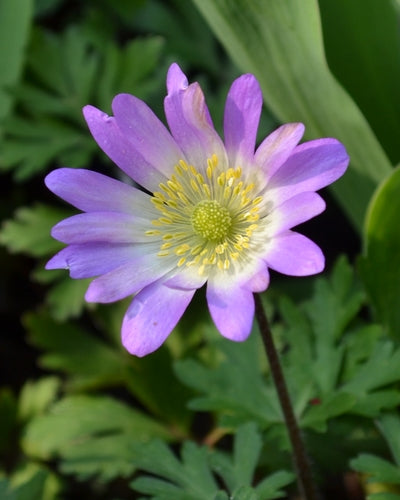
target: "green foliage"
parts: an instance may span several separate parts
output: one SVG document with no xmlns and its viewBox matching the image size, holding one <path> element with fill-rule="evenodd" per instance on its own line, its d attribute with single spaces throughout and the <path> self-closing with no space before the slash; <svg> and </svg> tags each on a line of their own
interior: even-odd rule
<svg viewBox="0 0 400 500">
<path fill-rule="evenodd" d="M 47 377 L 44 377 L 35 382 L 31 381 L 27 381 L 24 385 L 21 391 L 18 404 L 18 416 L 21 421 L 27 421 L 31 418 L 37 415 L 43 414 L 55 400 L 61 385 L 60 380 L 54 376 Z"/>
<path fill-rule="evenodd" d="M 377 456 L 365 453 L 361 454 L 356 458 L 351 461 L 351 465 L 355 470 L 366 474 L 368 483 L 381 483 L 392 486 L 396 490 L 379 493 L 374 493 L 368 496 L 368 500 L 400 500 L 400 416 L 396 413 L 387 413 L 382 416 L 378 423 L 378 425 L 390 449 L 395 462 L 394 464 L 387 460 Z"/>
<path fill-rule="evenodd" d="M 82 328 L 73 323 L 60 323 L 46 315 L 28 315 L 25 319 L 25 323 L 30 333 L 30 339 L 33 344 L 46 352 L 40 359 L 40 363 L 43 368 L 54 371 L 60 371 L 69 376 L 67 385 L 73 390 L 86 390 L 95 388 L 99 386 L 111 386 L 120 382 L 123 378 L 125 367 L 118 352 L 101 340 L 89 334 Z"/>
<path fill-rule="evenodd" d="M 313 296 L 298 309 L 286 296 L 280 300 L 280 313 L 283 319 L 280 341 L 287 347 L 282 359 L 295 410 L 301 426 L 322 432 L 326 431 L 328 422 L 335 417 L 348 414 L 376 417 L 384 410 L 396 407 L 400 402 L 400 392 L 396 386 L 388 386 L 400 379 L 400 350 L 391 341 L 382 338 L 381 327 L 359 323 L 354 319 L 364 302 L 364 295 L 360 289 L 347 262 L 342 258 L 337 263 L 330 279 L 318 278 Z M 263 366 L 254 362 L 262 348 L 255 333 L 242 345 L 223 340 L 216 341 L 216 348 L 224 354 L 216 366 L 208 366 L 196 360 L 184 360 L 177 363 L 176 372 L 181 381 L 202 395 L 190 400 L 190 407 L 196 410 L 217 412 L 222 426 L 235 426 L 249 419 L 255 420 L 264 428 L 284 424 L 272 381 L 264 375 Z M 356 347 L 364 344 L 361 352 Z"/>
<path fill-rule="evenodd" d="M 326 63 L 317 0 L 274 0 L 262 2 L 199 0 L 193 0 L 231 57 L 243 71 L 254 73 L 259 79 L 267 105 L 282 122 L 303 121 L 306 125 L 307 135 L 312 138 L 330 136 L 340 139 L 346 146 L 351 158 L 350 171 L 331 188 L 357 229 L 361 230 L 368 202 L 374 188 L 390 171 L 390 164 L 381 146 L 372 133 L 368 123 L 352 99 L 333 77 Z M 356 21 L 361 22 L 363 18 L 358 16 Z"/>
<path fill-rule="evenodd" d="M 0 101 L 0 119 L 2 120 L 8 113 L 12 104 L 12 96 L 9 90 L 17 83 L 24 61 L 24 51 L 32 18 L 32 14 L 33 0 L 2 0 L 0 3 Z"/>
<path fill-rule="evenodd" d="M 180 462 L 163 442 L 157 441 L 152 442 L 137 460 L 138 468 L 159 477 L 145 476 L 135 480 L 132 484 L 134 490 L 151 495 L 151 498 L 159 500 L 207 500 L 212 498 L 218 500 L 228 498 L 227 494 L 220 489 L 214 475 L 216 473 L 226 486 L 231 498 L 238 500 L 266 500 L 278 498 L 284 495 L 279 489 L 291 483 L 294 478 L 293 474 L 283 471 L 277 472 L 267 477 L 256 486 L 252 486 L 262 444 L 261 437 L 254 424 L 248 424 L 239 428 L 235 438 L 233 456 L 231 457 L 216 451 L 212 451 L 204 447 L 199 447 L 189 442 L 184 443 Z"/>
<path fill-rule="evenodd" d="M 17 180 L 25 180 L 44 169 L 53 162 L 70 166 L 83 166 L 89 164 L 97 146 L 86 129 L 81 110 L 83 106 L 90 103 L 96 105 L 105 110 L 109 110 L 113 96 L 120 92 L 130 92 L 145 99 L 154 89 L 159 87 L 159 80 L 154 79 L 154 72 L 160 58 L 163 44 L 159 37 L 131 40 L 122 51 L 110 39 L 100 46 L 80 29 L 72 27 L 59 36 L 40 30 L 35 30 L 30 44 L 27 65 L 27 81 L 21 83 L 15 90 L 15 96 L 20 110 L 6 120 L 4 125 L 5 137 L 0 158 L 0 169 L 14 169 Z"/>
<path fill-rule="evenodd" d="M 135 467 L 131 459 L 132 454 L 130 450 L 131 443 L 148 441 L 151 437 L 161 437 L 168 439 L 171 435 L 166 429 L 151 418 L 136 410 L 111 398 L 103 396 L 95 396 L 77 395 L 66 397 L 52 405 L 48 413 L 35 417 L 27 424 L 22 442 L 23 449 L 27 455 L 46 460 L 55 455 L 62 457 L 61 469 L 68 473 L 73 473 L 82 478 L 97 474 L 104 480 L 108 480 L 119 475 L 125 476 L 130 474 Z"/>
<path fill-rule="evenodd" d="M 107 334 L 113 336 L 112 343 L 107 342 L 107 338 L 100 338 L 73 323 L 60 323 L 45 314 L 35 314 L 27 315 L 24 321 L 30 334 L 30 342 L 45 352 L 39 359 L 39 365 L 46 369 L 60 372 L 69 377 L 64 387 L 71 392 L 94 390 L 123 386 L 151 412 L 166 422 L 183 431 L 189 425 L 190 415 L 185 407 L 189 392 L 178 381 L 171 370 L 171 359 L 166 349 L 161 350 L 153 355 L 143 359 L 133 358 L 123 351 L 120 344 L 120 330 L 122 318 L 126 304 L 115 307 L 113 311 L 109 311 L 102 326 Z"/>
<path fill-rule="evenodd" d="M 400 48 L 400 35 L 397 22 L 396 9 L 393 0 L 382 0 L 378 2 L 374 0 L 357 0 L 353 1 L 339 0 L 333 2 L 329 0 L 319 0 L 325 50 L 330 68 L 351 95 L 362 111 L 394 164 L 400 160 L 398 133 L 400 126 L 400 96 L 397 90 L 397 83 L 400 79 L 400 61 L 398 56 Z M 374 41 L 371 43 L 372 32 Z"/>
<path fill-rule="evenodd" d="M 4 478 L 0 478 L 0 498 L 3 500 L 29 500 L 36 499 L 45 500 L 56 500 L 59 496 L 61 486 L 56 476 L 46 468 L 33 464 L 29 464 L 12 476 L 10 480 Z"/>
<path fill-rule="evenodd" d="M 47 256 L 61 249 L 63 245 L 49 236 L 53 226 L 63 218 L 67 217 L 71 213 L 64 210 L 41 204 L 37 204 L 32 207 L 21 207 L 15 213 L 14 218 L 5 222 L 0 232 L 0 243 L 6 246 L 12 252 L 22 252 L 30 256 L 37 257 Z"/>
<path fill-rule="evenodd" d="M 400 168 L 398 167 L 393 172 L 380 186 L 370 203 L 365 226 L 364 254 L 360 259 L 360 265 L 361 273 L 374 308 L 379 319 L 395 338 L 399 338 L 400 326 L 400 268 L 398 264 L 398 260 L 400 253 L 400 233 L 398 229 L 398 215 L 400 208 L 399 196 L 400 188 Z"/>
</svg>

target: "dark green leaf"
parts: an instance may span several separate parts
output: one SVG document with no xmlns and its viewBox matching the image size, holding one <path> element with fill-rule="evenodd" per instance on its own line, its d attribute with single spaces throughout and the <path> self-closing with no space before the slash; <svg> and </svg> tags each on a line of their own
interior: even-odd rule
<svg viewBox="0 0 400 500">
<path fill-rule="evenodd" d="M 400 158 L 398 131 L 400 127 L 400 97 L 397 84 L 400 80 L 400 34 L 398 28 L 398 19 L 394 2 L 390 0 L 351 0 L 319 0 L 326 53 L 330 68 L 349 92 L 360 107 L 393 162 L 397 163 Z"/>
<path fill-rule="evenodd" d="M 209 451 L 205 448 L 200 448 L 189 442 L 184 443 L 182 451 L 182 462 L 178 461 L 164 443 L 158 442 L 153 442 L 143 451 L 143 455 L 136 460 L 139 468 L 165 478 L 168 482 L 155 478 L 139 478 L 131 484 L 136 491 L 156 495 L 156 499 L 171 500 L 175 498 L 183 500 L 207 500 L 213 497 L 218 490 L 217 484 L 208 466 L 208 457 Z"/>
<path fill-rule="evenodd" d="M 50 376 L 48 377 L 42 378 L 37 381 L 27 381 L 22 388 L 19 398 L 18 411 L 19 409 L 19 418 L 25 421 L 37 415 L 44 413 L 50 404 L 54 403 L 61 384 L 59 379 L 54 376 Z"/>
<path fill-rule="evenodd" d="M 0 119 L 4 119 L 10 109 L 12 101 L 12 95 L 7 91 L 15 85 L 19 78 L 24 60 L 24 51 L 26 42 L 28 37 L 33 10 L 33 0 L 2 0 L 0 3 Z"/>
<path fill-rule="evenodd" d="M 360 261 L 361 274 L 377 315 L 380 320 L 393 335 L 399 338 L 400 326 L 400 232 L 398 228 L 398 215 L 400 211 L 400 168 L 398 167 L 393 172 L 380 186 L 370 204 L 365 226 L 364 255 Z"/>
<path fill-rule="evenodd" d="M 369 475 L 368 482 L 381 482 L 395 484 L 400 484 L 400 468 L 379 457 L 368 454 L 360 454 L 357 458 L 352 460 L 351 464 L 354 469 Z"/>
<path fill-rule="evenodd" d="M 48 459 L 56 456 L 61 458 L 63 468 L 66 472 L 75 474 L 83 478 L 96 474 L 107 480 L 117 476 L 130 474 L 135 466 L 133 461 L 135 444 L 144 442 L 155 436 L 169 438 L 169 432 L 159 424 L 144 414 L 108 397 L 82 396 L 67 397 L 53 405 L 48 413 L 35 417 L 28 423 L 22 443 L 26 454 L 43 459 Z"/>
<path fill-rule="evenodd" d="M 52 227 L 63 218 L 67 217 L 67 212 L 47 205 L 38 204 L 32 207 L 27 207 L 19 208 L 16 212 L 14 218 L 5 222 L 0 232 L 0 243 L 6 246 L 12 252 L 22 252 L 28 255 L 38 257 L 45 256 L 62 249 L 62 244 L 51 238 L 50 233 Z"/>
<path fill-rule="evenodd" d="M 382 416 L 378 422 L 378 426 L 383 434 L 390 449 L 393 457 L 397 465 L 400 466 L 400 417 L 397 412 L 393 413 L 387 413 Z"/>
<path fill-rule="evenodd" d="M 217 367 L 210 369 L 193 360 L 184 360 L 177 363 L 176 368 L 177 375 L 183 383 L 204 394 L 203 397 L 193 399 L 190 403 L 191 408 L 199 410 L 215 410 L 220 411 L 226 425 L 234 415 L 242 422 L 246 420 L 255 420 L 267 426 L 274 422 L 281 422 L 282 418 L 274 387 L 266 385 L 258 360 L 258 353 L 260 349 L 259 339 L 254 333 L 247 341 L 238 344 L 222 339 L 217 341 L 216 345 L 223 354 L 224 358 Z"/>
<path fill-rule="evenodd" d="M 259 495 L 260 499 L 265 500 L 270 500 L 282 497 L 284 496 L 284 493 L 280 491 L 280 489 L 287 486 L 296 480 L 295 476 L 293 473 L 285 471 L 279 471 L 272 474 L 261 481 L 256 487 L 256 491 Z"/>
<path fill-rule="evenodd" d="M 123 357 L 119 351 L 114 350 L 103 341 L 90 334 L 74 323 L 60 323 L 43 314 L 30 314 L 25 317 L 24 322 L 29 332 L 31 341 L 35 345 L 46 352 L 40 357 L 40 365 L 47 369 L 61 371 L 69 376 L 68 385 L 71 389 L 80 390 L 104 386 L 110 386 L 121 382 L 126 372 L 126 364 Z"/>
</svg>

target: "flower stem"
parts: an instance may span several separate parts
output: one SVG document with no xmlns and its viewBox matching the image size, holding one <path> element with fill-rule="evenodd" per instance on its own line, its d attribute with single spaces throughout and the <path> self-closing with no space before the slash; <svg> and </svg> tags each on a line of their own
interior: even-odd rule
<svg viewBox="0 0 400 500">
<path fill-rule="evenodd" d="M 255 315 L 258 323 L 264 346 L 268 359 L 272 375 L 275 385 L 291 443 L 294 461 L 300 493 L 305 500 L 319 500 L 320 497 L 314 482 L 310 464 L 296 419 L 291 402 L 278 354 L 276 350 L 266 314 L 260 296 L 255 293 Z"/>
</svg>

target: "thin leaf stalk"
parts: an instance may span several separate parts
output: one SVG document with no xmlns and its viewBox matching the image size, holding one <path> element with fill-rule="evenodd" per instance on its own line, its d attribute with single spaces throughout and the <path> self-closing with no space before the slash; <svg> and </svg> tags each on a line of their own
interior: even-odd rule
<svg viewBox="0 0 400 500">
<path fill-rule="evenodd" d="M 269 363 L 271 372 L 280 403 L 291 444 L 294 464 L 297 476 L 298 485 L 301 496 L 306 500 L 320 500 L 320 496 L 314 480 L 310 463 L 292 405 L 287 386 L 277 351 L 274 343 L 271 331 L 261 298 L 258 294 L 255 294 L 255 315 L 261 335 L 264 347 Z"/>
</svg>

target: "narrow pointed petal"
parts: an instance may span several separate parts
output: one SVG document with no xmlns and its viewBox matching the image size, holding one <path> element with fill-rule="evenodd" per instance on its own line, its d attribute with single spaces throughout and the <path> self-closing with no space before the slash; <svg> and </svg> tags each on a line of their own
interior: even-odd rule
<svg viewBox="0 0 400 500">
<path fill-rule="evenodd" d="M 226 154 L 224 146 L 213 126 L 203 93 L 199 85 L 195 82 L 189 86 L 186 77 L 177 64 L 172 64 L 169 70 L 167 78 L 167 86 L 168 94 L 164 101 L 164 108 L 168 124 L 173 136 L 184 152 L 186 159 L 198 169 L 206 169 L 207 165 L 206 160 L 214 154 L 218 156 L 220 162 L 226 162 Z"/>
<path fill-rule="evenodd" d="M 195 290 L 190 290 L 174 289 L 163 286 L 160 282 L 156 282 L 143 289 L 134 299 L 127 311 L 124 318 L 122 328 L 122 342 L 124 346 L 130 353 L 140 357 L 144 356 L 156 350 L 162 345 L 185 311 L 193 296 Z"/>
<path fill-rule="evenodd" d="M 136 151 L 150 164 L 157 170 L 161 172 L 164 176 L 169 178 L 173 172 L 174 167 L 183 158 L 183 154 L 168 130 L 153 112 L 143 101 L 129 94 L 119 94 L 113 99 L 112 107 L 115 117 L 116 122 L 123 135 L 128 139 Z"/>
<path fill-rule="evenodd" d="M 89 302 L 94 302 L 107 303 L 119 300 L 135 293 L 157 280 L 169 272 L 172 267 L 169 263 L 153 254 L 146 254 L 138 256 L 133 260 L 93 280 L 89 286 L 85 298 Z"/>
<path fill-rule="evenodd" d="M 225 145 L 231 167 L 241 166 L 252 163 L 256 141 L 257 132 L 262 105 L 262 95 L 260 87 L 254 76 L 249 73 L 238 78 L 233 84 L 228 94 L 225 108 L 224 121 L 224 131 Z"/>
<path fill-rule="evenodd" d="M 307 142 L 296 147 L 292 154 L 272 177 L 269 182 L 269 193 L 272 199 L 282 202 L 302 192 L 318 190 L 330 184 L 342 176 L 346 169 L 349 162 L 349 158 L 343 145 L 335 139 L 321 139 Z"/>
<path fill-rule="evenodd" d="M 139 184 L 151 192 L 156 191 L 160 183 L 166 180 L 165 176 L 143 157 L 135 148 L 129 140 L 121 131 L 117 125 L 115 118 L 109 116 L 96 108 L 89 105 L 83 108 L 83 113 L 91 133 L 100 147 L 118 167 Z"/>
<path fill-rule="evenodd" d="M 267 136 L 257 149 L 255 156 L 255 162 L 262 167 L 267 177 L 270 178 L 281 166 L 288 158 L 303 136 L 305 127 L 302 123 L 291 123 L 283 125 Z"/>
<path fill-rule="evenodd" d="M 45 181 L 46 186 L 55 194 L 80 210 L 87 212 L 96 212 L 112 211 L 132 213 L 138 211 L 141 213 L 146 212 L 153 218 L 157 218 L 157 213 L 149 201 L 149 196 L 141 191 L 127 184 L 96 172 L 83 169 L 61 168 L 51 172 L 46 176 Z"/>
<path fill-rule="evenodd" d="M 306 237 L 296 232 L 288 231 L 273 238 L 269 248 L 264 256 L 264 259 L 270 268 L 283 274 L 294 276 L 306 276 L 316 274 L 324 270 L 325 260 L 321 250 L 317 245 Z"/>
<path fill-rule="evenodd" d="M 319 194 L 312 192 L 304 192 L 306 193 L 301 193 L 289 199 L 279 206 L 274 209 L 269 216 L 270 220 L 267 230 L 269 236 L 274 236 L 298 225 L 310 219 L 323 212 L 326 206 L 324 201 Z"/>
<path fill-rule="evenodd" d="M 124 265 L 130 261 L 136 258 L 135 250 L 132 245 L 126 244 L 89 243 L 83 244 L 70 245 L 62 250 L 51 259 L 46 265 L 46 269 L 68 269 L 70 273 L 71 278 L 78 279 L 82 279 L 101 275 L 109 272 L 114 269 Z"/>
<path fill-rule="evenodd" d="M 95 242 L 116 243 L 148 242 L 148 236 L 144 233 L 150 225 L 148 220 L 129 214 L 114 212 L 90 212 L 75 215 L 63 220 L 53 227 L 51 234 L 56 239 L 64 243 L 71 244 L 91 243 Z"/>
<path fill-rule="evenodd" d="M 207 302 L 211 316 L 217 328 L 222 335 L 227 338 L 234 341 L 243 341 L 249 336 L 252 326 L 254 314 L 254 300 L 253 293 L 247 288 L 218 286 L 210 280 L 207 286 Z"/>
</svg>

